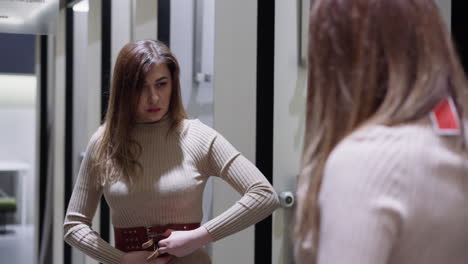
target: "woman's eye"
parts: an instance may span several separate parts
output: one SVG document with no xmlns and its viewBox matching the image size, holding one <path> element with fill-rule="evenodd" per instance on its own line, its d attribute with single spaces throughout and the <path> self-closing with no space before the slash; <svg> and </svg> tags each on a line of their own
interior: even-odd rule
<svg viewBox="0 0 468 264">
<path fill-rule="evenodd" d="M 162 83 L 158 83 L 157 86 L 159 88 L 165 87 L 167 83 L 168 82 L 160 82 Z"/>
</svg>

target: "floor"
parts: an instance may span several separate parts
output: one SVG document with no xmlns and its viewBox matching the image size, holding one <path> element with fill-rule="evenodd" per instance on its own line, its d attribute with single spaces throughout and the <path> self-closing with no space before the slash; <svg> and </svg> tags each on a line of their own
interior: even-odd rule
<svg viewBox="0 0 468 264">
<path fill-rule="evenodd" d="M 33 225 L 8 225 L 6 230 L 13 231 L 6 234 L 0 234 L 0 264 L 8 264 L 12 263 L 25 264 L 33 264 L 37 262 L 34 259 L 34 232 Z"/>
</svg>

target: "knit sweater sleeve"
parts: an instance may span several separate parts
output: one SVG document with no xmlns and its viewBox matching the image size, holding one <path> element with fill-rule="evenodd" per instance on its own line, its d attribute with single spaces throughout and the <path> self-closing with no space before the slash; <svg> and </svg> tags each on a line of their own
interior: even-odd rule
<svg viewBox="0 0 468 264">
<path fill-rule="evenodd" d="M 247 159 L 240 153 L 222 136 L 216 132 L 210 141 L 207 155 L 205 172 L 211 175 L 218 176 L 232 186 L 236 191 L 242 195 L 241 199 L 224 212 L 218 216 L 204 224 L 205 227 L 215 241 L 242 230 L 260 221 L 271 214 L 277 208 L 279 204 L 276 193 L 271 185 L 261 172 Z"/>
<path fill-rule="evenodd" d="M 91 257 L 103 263 L 110 264 L 117 264 L 121 262 L 121 258 L 125 254 L 121 251 L 116 249 L 102 239 L 98 233 L 92 229 L 92 220 L 99 202 L 102 195 L 102 189 L 98 183 L 96 176 L 91 174 L 93 156 L 95 154 L 97 143 L 101 133 L 101 127 L 92 137 L 88 145 L 84 159 L 83 159 L 66 214 L 64 224 L 64 240 L 70 245 L 79 249 Z"/>
<path fill-rule="evenodd" d="M 388 263 L 390 255 L 402 226 L 408 207 L 407 195 L 408 189 L 404 181 L 404 177 L 409 177 L 405 166 L 408 162 L 407 150 L 411 149 L 411 144 L 399 137 L 364 137 L 345 139 L 331 154 L 326 165 L 320 196 L 320 226 L 317 264 L 339 263 L 360 264 L 383 264 Z"/>
</svg>

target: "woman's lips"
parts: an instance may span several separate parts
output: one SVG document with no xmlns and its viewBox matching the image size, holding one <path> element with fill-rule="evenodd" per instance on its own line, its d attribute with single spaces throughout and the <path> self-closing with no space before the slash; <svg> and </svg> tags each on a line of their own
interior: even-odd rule
<svg viewBox="0 0 468 264">
<path fill-rule="evenodd" d="M 150 112 L 158 112 L 162 109 L 160 108 L 151 108 L 146 111 Z"/>
</svg>

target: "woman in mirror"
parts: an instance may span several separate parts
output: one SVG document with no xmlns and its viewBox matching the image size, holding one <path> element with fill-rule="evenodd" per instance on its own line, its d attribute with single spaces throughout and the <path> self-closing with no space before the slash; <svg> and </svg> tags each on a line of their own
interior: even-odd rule
<svg viewBox="0 0 468 264">
<path fill-rule="evenodd" d="M 306 138 L 302 173 L 298 186 L 298 205 L 295 224 L 295 256 L 298 263 L 313 263 L 386 264 L 436 264 L 445 263 L 460 264 L 468 262 L 468 173 L 467 128 L 468 86 L 450 36 L 434 0 L 315 0 L 311 10 L 309 38 L 309 77 Z"/>
<path fill-rule="evenodd" d="M 179 77 L 180 70 L 178 62 L 169 49 L 161 41 L 145 40 L 130 43 L 123 47 L 118 56 L 114 71 L 109 104 L 104 124 L 95 133 L 90 140 L 67 211 L 64 224 L 65 241 L 102 263 L 133 263 L 180 263 L 201 264 L 210 263 L 209 257 L 202 247 L 208 243 L 219 240 L 256 223 L 271 214 L 278 205 L 277 195 L 270 184 L 258 169 L 232 146 L 227 140 L 214 130 L 197 120 L 188 120 L 182 104 Z M 201 225 L 203 191 L 209 176 L 217 176 L 224 180 L 242 195 L 241 199 L 222 214 Z M 101 238 L 90 226 L 102 194 L 110 206 L 115 237 L 115 248 Z"/>
</svg>

